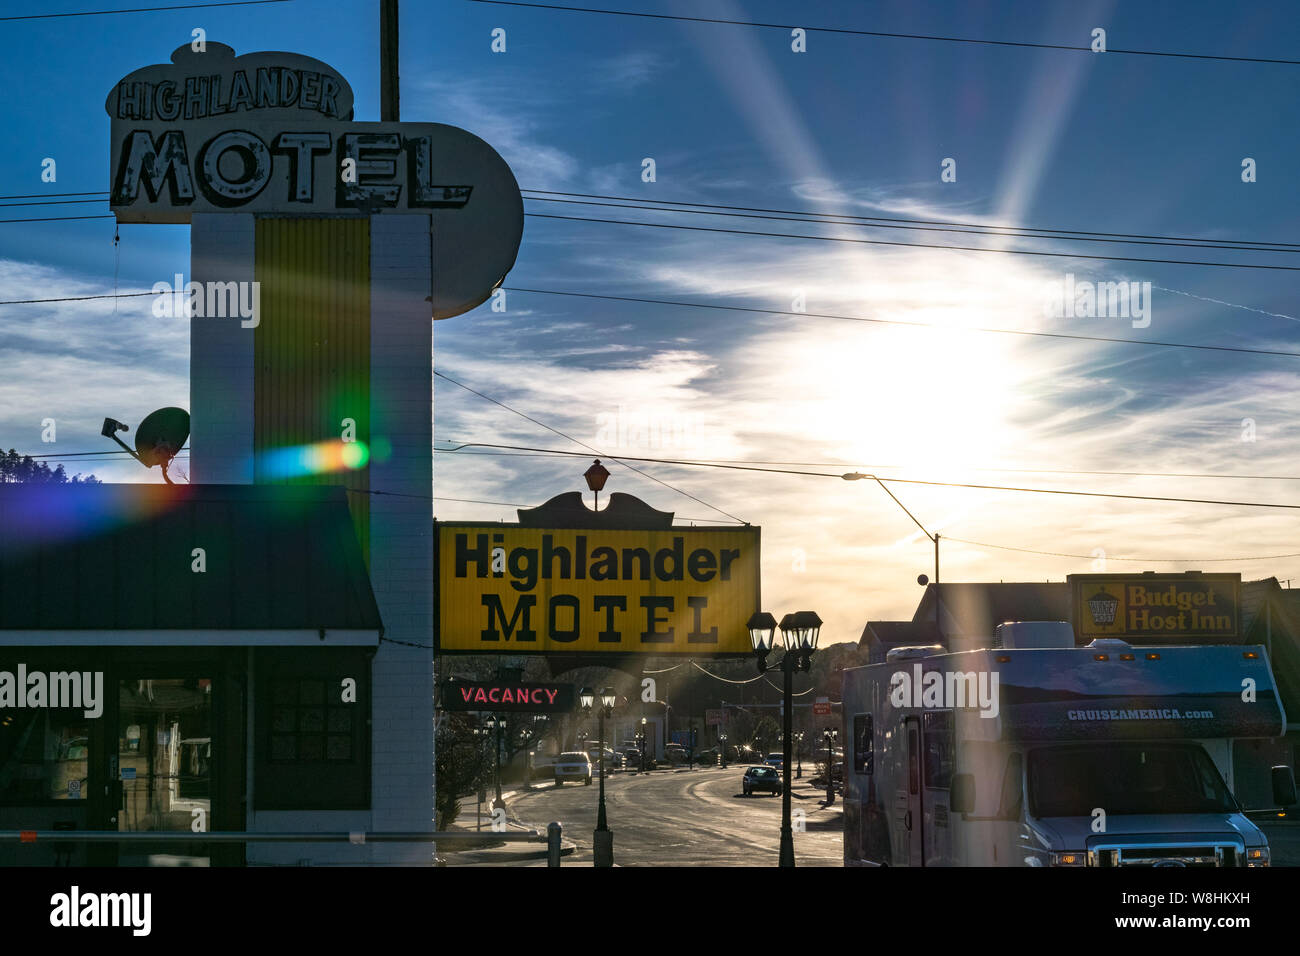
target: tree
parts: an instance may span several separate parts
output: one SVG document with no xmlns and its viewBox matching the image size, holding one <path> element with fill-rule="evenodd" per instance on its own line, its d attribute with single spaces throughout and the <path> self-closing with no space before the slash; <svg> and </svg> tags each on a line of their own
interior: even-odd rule
<svg viewBox="0 0 1300 956">
<path fill-rule="evenodd" d="M 97 484 L 101 481 L 92 474 L 83 476 L 79 473 L 69 478 L 62 463 L 52 470 L 47 463 L 36 461 L 31 455 L 21 455 L 11 448 L 6 452 L 0 453 L 0 483 L 66 484 Z"/>
<path fill-rule="evenodd" d="M 471 733 L 472 722 L 469 714 L 445 713 L 440 716 L 436 729 L 435 754 L 437 830 L 447 830 L 460 812 L 460 795 L 478 786 L 486 769 L 487 759 L 485 745 Z"/>
</svg>

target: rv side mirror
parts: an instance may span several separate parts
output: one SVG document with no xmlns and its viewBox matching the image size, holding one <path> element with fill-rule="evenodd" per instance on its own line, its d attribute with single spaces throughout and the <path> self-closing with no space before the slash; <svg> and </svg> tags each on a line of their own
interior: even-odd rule
<svg viewBox="0 0 1300 956">
<path fill-rule="evenodd" d="M 1293 771 L 1291 767 L 1284 765 L 1272 766 L 1273 801 L 1281 808 L 1286 808 L 1294 805 L 1297 801 L 1296 785 Z"/>
<path fill-rule="evenodd" d="M 950 813 L 968 814 L 974 811 L 975 797 L 975 784 L 974 775 L 967 773 L 963 773 L 952 776 L 950 787 Z"/>
</svg>

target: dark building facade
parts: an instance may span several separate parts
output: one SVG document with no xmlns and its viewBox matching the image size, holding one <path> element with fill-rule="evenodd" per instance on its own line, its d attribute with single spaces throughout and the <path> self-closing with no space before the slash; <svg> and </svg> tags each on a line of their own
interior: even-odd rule
<svg viewBox="0 0 1300 956">
<path fill-rule="evenodd" d="M 312 811 L 366 812 L 371 804 L 371 661 L 383 629 L 343 489 L 333 487 L 112 485 L 46 486 L 0 485 L 0 773 L 0 830 L 258 831 L 270 816 L 276 829 L 314 829 Z M 0 864 L 78 864 L 242 865 L 255 850 L 239 844 L 125 843 L 0 845 Z"/>
</svg>

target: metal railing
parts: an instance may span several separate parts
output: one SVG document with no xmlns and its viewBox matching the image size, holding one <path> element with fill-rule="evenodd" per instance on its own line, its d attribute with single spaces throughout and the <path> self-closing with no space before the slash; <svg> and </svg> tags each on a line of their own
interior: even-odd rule
<svg viewBox="0 0 1300 956">
<path fill-rule="evenodd" d="M 25 844 L 70 843 L 93 844 L 115 843 L 134 844 L 277 843 L 348 843 L 354 845 L 373 843 L 444 843 L 469 842 L 546 843 L 548 867 L 560 867 L 562 827 L 558 822 L 551 822 L 544 833 L 538 830 L 503 832 L 454 831 L 390 832 L 349 831 L 279 832 L 215 831 L 208 832 L 172 831 L 117 832 L 111 831 L 39 830 L 0 830 L 0 844 L 13 843 Z"/>
</svg>

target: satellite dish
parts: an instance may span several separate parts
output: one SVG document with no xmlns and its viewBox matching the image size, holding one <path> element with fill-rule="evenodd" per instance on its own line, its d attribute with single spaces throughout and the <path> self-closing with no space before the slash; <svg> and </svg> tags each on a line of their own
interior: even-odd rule
<svg viewBox="0 0 1300 956">
<path fill-rule="evenodd" d="M 173 483 L 168 474 L 168 466 L 177 453 L 184 447 L 190 432 L 190 416 L 183 408 L 167 407 L 149 413 L 137 428 L 134 451 L 118 438 L 116 432 L 129 430 L 129 426 L 110 418 L 105 418 L 101 434 L 111 439 L 130 455 L 147 467 L 160 466 L 165 482 Z"/>
<path fill-rule="evenodd" d="M 923 573 L 918 575 L 917 579 L 917 583 L 922 586 L 928 585 L 929 581 L 928 576 Z"/>
<path fill-rule="evenodd" d="M 185 410 L 177 407 L 165 407 L 149 414 L 137 427 L 135 439 L 136 454 L 141 463 L 148 467 L 160 465 L 166 473 L 166 466 L 185 444 L 190 433 L 190 416 Z"/>
</svg>

